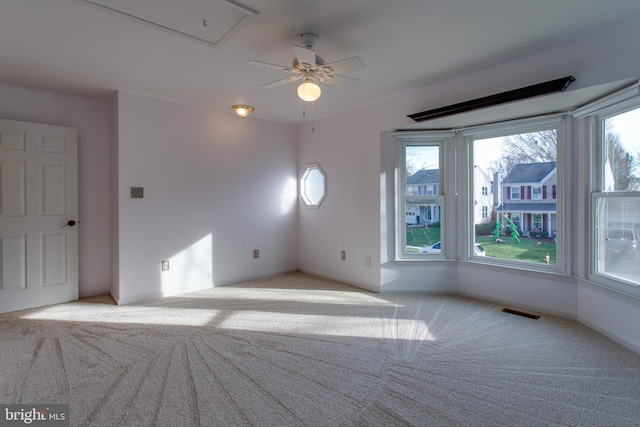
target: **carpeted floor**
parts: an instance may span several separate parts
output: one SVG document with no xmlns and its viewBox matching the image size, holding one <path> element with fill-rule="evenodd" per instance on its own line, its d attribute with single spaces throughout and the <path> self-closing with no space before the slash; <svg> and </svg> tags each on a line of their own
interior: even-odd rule
<svg viewBox="0 0 640 427">
<path fill-rule="evenodd" d="M 430 295 L 378 295 L 300 273 L 292 274 L 128 306 L 116 306 L 101 298 L 0 315 L 0 403 L 70 403 L 71 425 L 80 426 L 271 426 L 520 425 L 623 426 L 640 425 L 640 355 L 573 321 L 544 316 L 534 320 L 502 312 L 499 305 L 458 296 Z"/>
</svg>

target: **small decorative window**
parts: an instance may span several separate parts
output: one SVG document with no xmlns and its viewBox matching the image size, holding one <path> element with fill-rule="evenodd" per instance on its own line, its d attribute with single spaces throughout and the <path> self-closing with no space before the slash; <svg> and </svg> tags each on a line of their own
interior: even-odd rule
<svg viewBox="0 0 640 427">
<path fill-rule="evenodd" d="M 310 164 L 306 166 L 305 170 L 300 179 L 301 183 L 301 196 L 306 206 L 312 208 L 318 208 L 325 196 L 326 192 L 326 182 L 325 175 L 319 165 L 315 164 Z"/>
</svg>

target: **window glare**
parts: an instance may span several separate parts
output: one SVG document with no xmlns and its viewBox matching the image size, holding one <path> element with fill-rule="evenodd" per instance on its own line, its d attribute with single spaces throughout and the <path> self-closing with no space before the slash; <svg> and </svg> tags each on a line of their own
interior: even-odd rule
<svg viewBox="0 0 640 427">
<path fill-rule="evenodd" d="M 596 228 L 595 232 L 597 260 L 595 269 L 599 273 L 629 281 L 636 285 L 640 285 L 640 262 L 635 261 L 639 256 L 640 234 L 640 199 L 636 197 L 597 197 L 596 202 Z"/>
</svg>

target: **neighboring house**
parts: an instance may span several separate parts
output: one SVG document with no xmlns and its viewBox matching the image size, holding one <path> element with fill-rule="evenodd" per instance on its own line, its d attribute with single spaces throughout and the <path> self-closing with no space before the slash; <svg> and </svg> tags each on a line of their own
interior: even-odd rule
<svg viewBox="0 0 640 427">
<path fill-rule="evenodd" d="M 413 174 L 407 178 L 407 195 L 424 196 L 435 195 L 439 195 L 440 175 L 439 169 L 425 170 L 423 169 Z M 405 215 L 407 225 L 413 225 L 430 224 L 441 221 L 441 210 L 439 204 L 435 203 L 432 204 L 421 203 L 414 205 L 407 204 Z"/>
<path fill-rule="evenodd" d="M 482 169 L 477 164 L 474 168 L 474 192 L 473 196 L 474 212 L 474 222 L 477 224 L 483 224 L 488 223 L 495 219 L 494 208 L 494 198 L 493 183 Z"/>
<path fill-rule="evenodd" d="M 543 163 L 519 164 L 513 167 L 502 182 L 503 202 L 499 209 L 499 215 L 506 213 L 514 224 L 526 234 L 532 231 L 539 231 L 546 232 L 550 237 L 555 235 L 557 224 L 556 195 L 557 181 L 557 171 L 556 162 L 547 162 Z"/>
</svg>

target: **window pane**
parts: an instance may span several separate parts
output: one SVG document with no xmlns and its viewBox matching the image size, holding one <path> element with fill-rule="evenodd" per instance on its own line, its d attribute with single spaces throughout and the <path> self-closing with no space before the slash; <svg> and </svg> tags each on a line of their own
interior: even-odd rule
<svg viewBox="0 0 640 427">
<path fill-rule="evenodd" d="M 632 110 L 609 118 L 604 120 L 605 137 L 604 182 L 604 191 L 640 191 L 640 108 Z"/>
<path fill-rule="evenodd" d="M 638 247 L 640 243 L 640 198 L 634 197 L 598 197 L 596 201 L 596 244 L 597 258 L 596 269 L 598 273 L 624 279 L 640 286 L 640 262 L 635 261 L 638 256 Z"/>
<path fill-rule="evenodd" d="M 409 198 L 406 201 L 406 241 L 405 254 L 415 254 L 419 253 L 434 254 L 441 254 L 441 218 L 443 211 L 439 199 L 427 200 L 417 200 Z"/>
<path fill-rule="evenodd" d="M 441 221 L 443 217 L 443 197 L 441 193 L 442 185 L 441 181 L 442 177 L 440 166 L 441 146 L 439 142 L 431 143 L 407 143 L 403 145 L 404 155 L 404 164 L 399 166 L 404 170 L 404 180 L 401 184 L 401 213 L 400 218 L 404 218 L 404 222 L 400 222 L 398 230 L 400 244 L 398 249 L 400 258 L 415 259 L 424 259 L 429 258 L 429 254 L 443 254 L 443 249 L 441 239 Z"/>
<path fill-rule="evenodd" d="M 473 203 L 474 209 L 475 243 L 480 243 L 484 247 L 487 257 L 536 263 L 556 264 L 556 254 L 557 208 L 556 201 L 557 169 L 557 132 L 555 128 L 541 131 L 516 134 L 495 138 L 473 140 L 474 166 Z M 481 206 L 491 206 L 488 216 L 482 210 Z M 484 187 L 488 187 L 492 190 L 485 196 Z"/>
<path fill-rule="evenodd" d="M 321 169 L 317 165 L 307 166 L 307 167 L 301 178 L 301 196 L 304 202 L 308 206 L 312 206 L 317 207 L 323 199 L 325 195 L 325 176 Z"/>
</svg>

